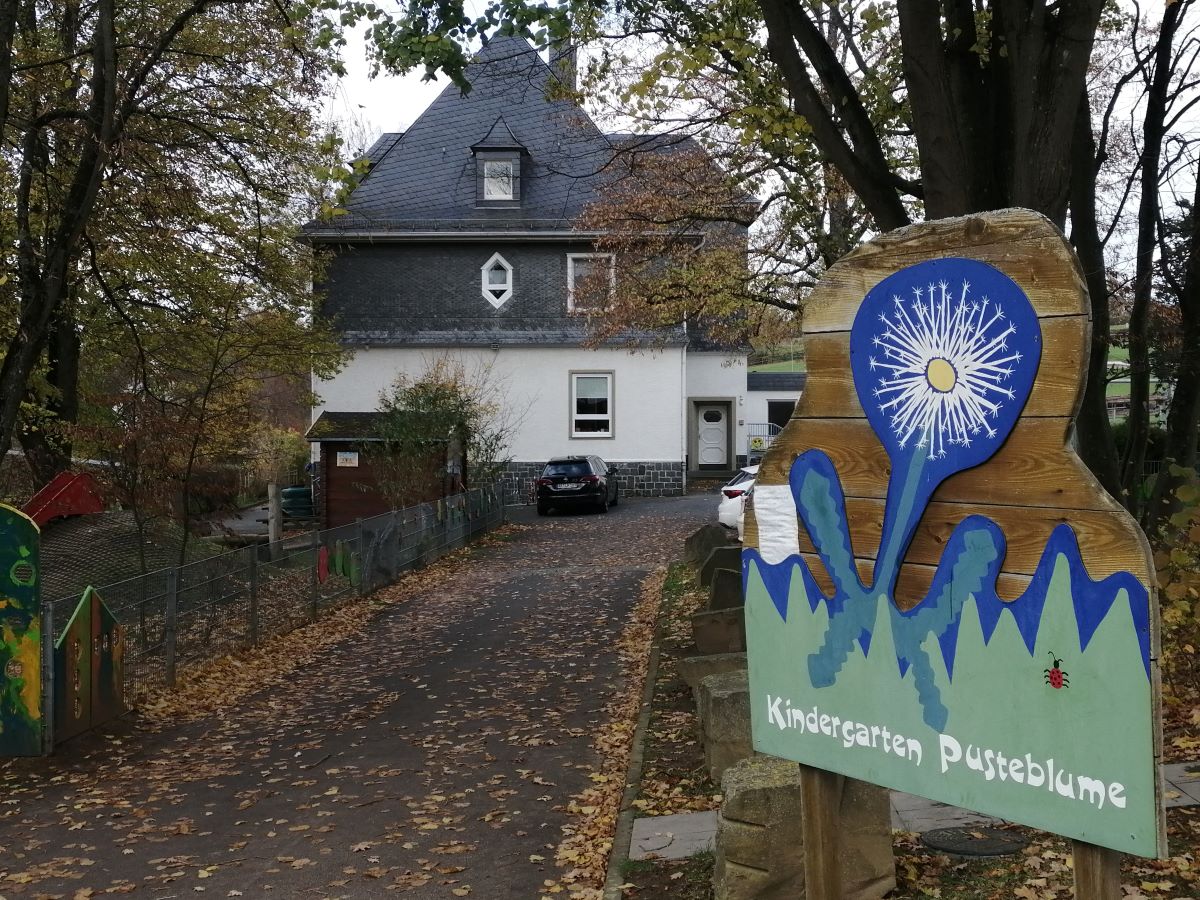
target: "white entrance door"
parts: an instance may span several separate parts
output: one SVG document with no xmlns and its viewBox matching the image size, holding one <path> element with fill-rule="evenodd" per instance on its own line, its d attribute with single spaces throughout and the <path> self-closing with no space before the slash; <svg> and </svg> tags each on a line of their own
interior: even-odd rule
<svg viewBox="0 0 1200 900">
<path fill-rule="evenodd" d="M 697 443 L 698 461 L 701 466 L 728 466 L 728 448 L 729 420 L 728 407 L 723 404 L 699 404 L 697 408 Z"/>
</svg>

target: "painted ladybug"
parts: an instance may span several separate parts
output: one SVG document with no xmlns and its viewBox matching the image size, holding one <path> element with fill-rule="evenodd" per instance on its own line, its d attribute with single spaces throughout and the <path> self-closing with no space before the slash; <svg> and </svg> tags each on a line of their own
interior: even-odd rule
<svg viewBox="0 0 1200 900">
<path fill-rule="evenodd" d="M 1064 687 L 1069 687 L 1069 679 L 1067 673 L 1060 668 L 1062 659 L 1056 658 L 1051 651 L 1049 654 L 1052 660 L 1052 666 L 1044 670 L 1045 682 L 1055 689 L 1060 689 Z"/>
</svg>

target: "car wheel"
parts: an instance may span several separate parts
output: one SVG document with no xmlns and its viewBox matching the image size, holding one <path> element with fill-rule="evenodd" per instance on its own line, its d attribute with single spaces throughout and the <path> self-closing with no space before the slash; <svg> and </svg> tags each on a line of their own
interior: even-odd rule
<svg viewBox="0 0 1200 900">
<path fill-rule="evenodd" d="M 606 492 L 601 498 L 598 505 L 599 511 L 601 513 L 608 513 L 610 505 L 607 494 Z"/>
<path fill-rule="evenodd" d="M 549 512 L 549 508 L 547 504 L 539 503 L 537 505 L 537 514 L 540 516 L 547 516 Z"/>
</svg>

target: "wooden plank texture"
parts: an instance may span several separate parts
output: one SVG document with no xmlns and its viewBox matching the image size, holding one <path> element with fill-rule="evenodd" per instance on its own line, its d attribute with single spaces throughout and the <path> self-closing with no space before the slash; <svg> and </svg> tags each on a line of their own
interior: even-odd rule
<svg viewBox="0 0 1200 900">
<path fill-rule="evenodd" d="M 1025 216 L 1016 214 L 983 220 L 976 218 L 948 220 L 931 228 L 925 225 L 890 233 L 852 252 L 829 269 L 821 279 L 805 312 L 805 333 L 849 330 L 861 299 L 880 281 L 902 268 L 921 260 L 958 256 L 976 259 L 1004 271 L 1026 293 L 1038 316 L 1088 315 L 1089 309 L 1082 278 L 1068 245 L 1048 221 L 1036 222 Z M 970 237 L 971 222 L 981 223 Z M 948 244 L 947 236 L 953 234 L 956 239 Z"/>
<path fill-rule="evenodd" d="M 1078 374 L 1085 366 L 1088 350 L 1089 324 L 1086 316 L 1049 317 L 1041 321 L 1043 344 L 1042 356 L 1048 363 L 1041 366 L 1023 414 L 1028 417 L 1073 415 L 1081 396 L 1082 384 Z M 849 361 L 850 333 L 846 331 L 806 334 L 804 346 L 809 376 L 795 415 L 807 418 L 861 418 L 864 414 L 854 387 Z"/>
<path fill-rule="evenodd" d="M 1122 896 L 1120 869 L 1121 853 L 1076 840 L 1072 842 L 1073 846 L 1075 885 L 1075 897 L 1079 900 L 1119 900 Z"/>
<path fill-rule="evenodd" d="M 1071 425 L 1070 418 L 1061 417 L 1021 420 L 1009 438 L 985 468 L 968 469 L 947 479 L 934 494 L 934 501 L 1074 509 L 1099 509 L 1119 513 L 1120 508 L 1101 488 L 1076 455 L 1064 447 Z M 762 461 L 758 481 L 762 484 L 786 484 L 792 462 L 800 453 L 813 448 L 824 449 L 835 465 L 847 496 L 884 498 L 891 462 L 866 420 L 803 419 L 793 420 L 773 445 L 780 448 Z M 994 468 L 1004 468 L 1005 479 L 996 479 Z"/>
<path fill-rule="evenodd" d="M 1092 578 L 1099 579 L 1120 571 L 1130 571 L 1144 578 L 1149 576 L 1139 546 L 1129 543 L 1125 527 L 1107 511 L 1065 511 L 1057 509 L 936 502 L 929 505 L 917 528 L 904 560 L 909 562 L 936 567 L 955 526 L 970 514 L 982 515 L 996 522 L 1007 539 L 1007 550 L 1003 566 L 1005 572 L 1029 575 L 1034 573 L 1053 529 L 1064 522 L 1072 525 L 1081 546 L 1090 548 L 1086 566 Z M 853 541 L 856 554 L 865 558 L 873 558 L 881 540 L 885 501 L 872 498 L 847 498 L 847 516 L 856 526 Z M 800 528 L 800 552 L 816 552 L 806 532 Z"/>
<path fill-rule="evenodd" d="M 841 800 L 842 777 L 837 774 L 801 764 L 802 829 L 804 841 L 805 881 L 805 897 L 809 900 L 842 900 L 843 896 L 841 881 L 839 812 Z"/>
</svg>

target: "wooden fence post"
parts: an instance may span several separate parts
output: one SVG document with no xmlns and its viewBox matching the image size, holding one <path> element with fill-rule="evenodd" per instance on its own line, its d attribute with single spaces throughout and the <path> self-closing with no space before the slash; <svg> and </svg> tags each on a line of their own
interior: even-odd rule
<svg viewBox="0 0 1200 900">
<path fill-rule="evenodd" d="M 833 772 L 801 764 L 802 821 L 805 864 L 805 895 L 808 900 L 842 900 L 842 891 L 839 861 L 838 815 L 841 797 L 840 776 Z"/>
<path fill-rule="evenodd" d="M 360 598 L 364 596 L 368 593 L 366 581 L 368 577 L 367 554 L 367 550 L 365 542 L 365 534 L 362 518 L 356 520 L 359 573 L 358 594 Z"/>
<path fill-rule="evenodd" d="M 311 535 L 310 545 L 312 558 L 310 572 L 311 600 L 311 617 L 314 621 L 318 616 L 319 605 L 319 579 L 318 575 L 320 534 L 315 528 Z"/>
<path fill-rule="evenodd" d="M 259 638 L 258 603 L 258 548 L 256 544 L 249 545 L 248 576 L 249 606 L 248 612 L 249 618 L 249 642 L 252 647 L 257 646 Z"/>
<path fill-rule="evenodd" d="M 282 533 L 282 513 L 280 487 L 276 482 L 268 483 L 268 537 L 270 549 L 269 554 L 271 560 L 277 559 L 281 549 L 280 544 Z"/>
<path fill-rule="evenodd" d="M 176 684 L 177 620 L 178 588 L 179 568 L 176 566 L 169 569 L 167 573 L 167 583 L 165 613 L 163 632 L 166 683 L 168 687 L 174 688 Z"/>
<path fill-rule="evenodd" d="M 1075 896 L 1079 900 L 1119 900 L 1122 894 L 1120 874 L 1121 856 L 1119 852 L 1074 839 L 1073 844 Z"/>
</svg>

